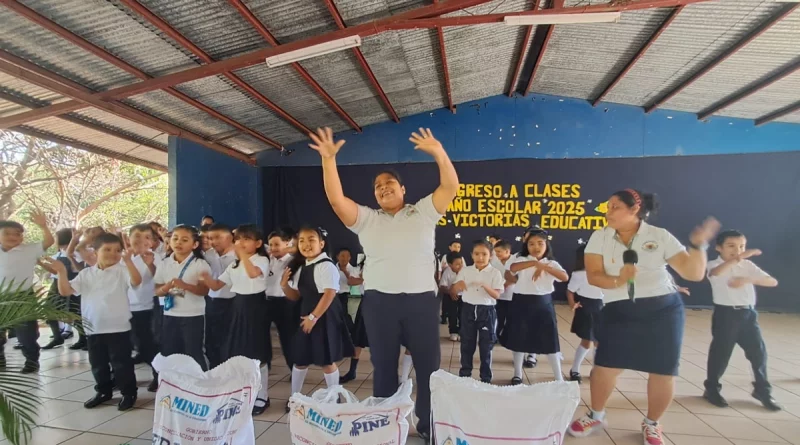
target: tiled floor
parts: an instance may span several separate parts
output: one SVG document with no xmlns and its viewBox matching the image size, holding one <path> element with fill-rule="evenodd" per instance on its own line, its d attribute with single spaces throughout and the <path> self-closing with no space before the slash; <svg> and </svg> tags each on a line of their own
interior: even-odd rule
<svg viewBox="0 0 800 445">
<path fill-rule="evenodd" d="M 775 397 L 786 409 L 780 413 L 767 412 L 749 394 L 751 390 L 749 365 L 738 348 L 725 375 L 723 393 L 731 404 L 730 408 L 722 409 L 711 406 L 701 398 L 710 333 L 710 310 L 695 311 L 689 310 L 681 366 L 681 377 L 677 380 L 675 400 L 662 422 L 669 441 L 675 445 L 746 445 L 800 443 L 800 315 L 761 314 L 761 324 L 770 354 L 769 369 Z M 137 408 L 121 414 L 113 403 L 91 410 L 84 409 L 82 403 L 93 395 L 93 383 L 86 352 L 70 352 L 66 347 L 43 352 L 37 391 L 45 402 L 40 411 L 31 445 L 141 445 L 150 444 L 154 394 L 145 391 L 151 372 L 141 365 L 137 370 L 140 389 Z M 565 444 L 604 445 L 642 444 L 638 426 L 647 407 L 645 375 L 627 371 L 619 380 L 608 407 L 609 430 L 581 441 L 568 437 Z M 279 365 L 283 360 L 277 356 L 270 378 L 272 406 L 266 413 L 255 418 L 256 445 L 287 445 L 290 441 L 284 406 L 290 392 L 288 368 Z M 570 311 L 564 306 L 557 306 L 565 373 L 571 365 L 577 338 L 569 332 Z M 366 350 L 359 366 L 359 379 L 345 385 L 361 399 L 372 394 L 371 367 Z M 505 384 L 513 377 L 510 351 L 497 347 L 494 358 L 495 384 Z M 442 329 L 442 367 L 457 373 L 460 355 L 457 345 L 448 341 Z M 545 357 L 536 369 L 526 370 L 526 383 L 542 382 L 553 378 Z M 320 369 L 308 373 L 304 391 L 311 391 L 325 385 Z M 11 350 L 12 340 L 5 351 L 11 362 L 19 360 L 19 352 Z M 584 402 L 589 397 L 589 384 L 584 382 L 582 391 Z M 49 332 L 43 328 L 41 342 L 48 342 Z M 583 375 L 588 375 L 591 365 L 587 363 L 582 366 Z M 575 415 L 582 415 L 586 408 L 583 404 Z M 409 444 L 422 443 L 415 437 L 411 437 Z M 350 363 L 346 360 L 341 364 L 344 372 Z"/>
</svg>

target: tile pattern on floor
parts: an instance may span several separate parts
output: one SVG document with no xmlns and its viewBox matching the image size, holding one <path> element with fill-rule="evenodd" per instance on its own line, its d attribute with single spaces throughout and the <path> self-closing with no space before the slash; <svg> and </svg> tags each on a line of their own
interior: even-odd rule
<svg viewBox="0 0 800 445">
<path fill-rule="evenodd" d="M 769 353 L 769 373 L 775 397 L 784 407 L 784 412 L 768 412 L 751 397 L 751 371 L 742 351 L 737 348 L 724 378 L 723 393 L 732 407 L 722 409 L 710 405 L 701 398 L 710 336 L 711 311 L 707 310 L 688 310 L 680 373 L 673 404 L 662 420 L 668 443 L 676 445 L 731 445 L 800 444 L 800 342 L 800 315 L 761 313 L 760 322 Z M 68 350 L 64 347 L 42 352 L 40 372 L 34 390 L 44 401 L 36 419 L 31 445 L 143 445 L 151 443 L 152 416 L 155 395 L 146 391 L 150 371 L 146 365 L 138 365 L 139 401 L 133 410 L 123 413 L 115 408 L 120 396 L 102 406 L 91 410 L 85 410 L 81 404 L 95 393 L 87 353 Z M 608 406 L 609 429 L 581 441 L 568 436 L 564 444 L 603 445 L 642 444 L 639 425 L 647 409 L 646 375 L 627 370 L 620 378 Z M 287 445 L 291 443 L 284 406 L 290 392 L 289 373 L 280 351 L 276 349 L 270 380 L 271 407 L 263 414 L 255 418 L 256 445 Z M 557 306 L 562 351 L 564 355 L 563 372 L 568 375 L 578 340 L 569 330 L 572 314 L 566 306 Z M 361 399 L 372 395 L 372 369 L 366 349 L 359 364 L 357 379 L 344 385 Z M 498 346 L 492 358 L 496 384 L 507 384 L 513 373 L 510 351 Z M 460 363 L 459 344 L 448 341 L 444 327 L 441 332 L 442 368 L 457 374 Z M 525 370 L 526 384 L 552 380 L 551 368 L 542 357 L 539 367 Z M 588 376 L 592 364 L 588 361 L 580 367 L 585 380 L 581 387 L 582 402 L 574 417 L 584 414 L 590 396 Z M 303 391 L 310 393 L 326 385 L 321 370 L 311 369 L 308 374 Z M 19 365 L 20 353 L 12 349 L 13 340 L 6 345 L 6 354 L 11 365 Z M 50 331 L 42 328 L 40 342 L 46 343 Z M 349 358 L 340 363 L 343 373 L 349 369 Z M 416 437 L 409 437 L 409 444 L 416 445 L 423 443 Z"/>
</svg>

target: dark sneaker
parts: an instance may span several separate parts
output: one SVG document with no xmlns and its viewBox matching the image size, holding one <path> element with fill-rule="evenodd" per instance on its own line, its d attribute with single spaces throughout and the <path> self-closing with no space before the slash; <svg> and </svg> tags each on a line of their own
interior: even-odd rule
<svg viewBox="0 0 800 445">
<path fill-rule="evenodd" d="M 112 399 L 112 394 L 104 394 L 98 393 L 91 399 L 90 399 L 84 403 L 84 407 L 88 409 L 94 408 Z"/>
<path fill-rule="evenodd" d="M 38 372 L 40 368 L 40 366 L 38 362 L 28 361 L 26 361 L 21 371 L 21 373 L 26 374 L 30 374 Z"/>
<path fill-rule="evenodd" d="M 119 402 L 118 406 L 118 410 L 121 411 L 126 411 L 134 407 L 135 403 L 137 400 L 137 396 L 123 396 L 122 400 Z"/>
<path fill-rule="evenodd" d="M 46 345 L 41 348 L 43 350 L 51 350 L 55 348 L 64 344 L 64 339 L 55 339 L 51 341 Z"/>
<path fill-rule="evenodd" d="M 782 411 L 782 406 L 778 405 L 774 398 L 769 394 L 763 394 L 763 395 L 753 392 L 752 396 L 761 402 L 765 408 L 771 411 Z"/>
<path fill-rule="evenodd" d="M 85 347 L 87 346 L 87 342 L 85 340 L 83 341 L 79 340 L 79 341 L 70 346 L 69 349 L 74 351 L 76 350 L 80 350 Z"/>
<path fill-rule="evenodd" d="M 287 401 L 285 409 L 286 413 L 289 413 L 290 412 L 290 408 L 289 401 Z"/>
<path fill-rule="evenodd" d="M 722 408 L 728 407 L 729 405 L 727 401 L 723 398 L 719 392 L 706 390 L 703 395 L 703 398 L 713 405 Z"/>
</svg>

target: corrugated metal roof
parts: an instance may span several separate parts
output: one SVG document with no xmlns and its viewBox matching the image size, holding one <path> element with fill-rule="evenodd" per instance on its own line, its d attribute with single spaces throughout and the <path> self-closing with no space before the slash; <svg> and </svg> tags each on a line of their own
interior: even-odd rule
<svg viewBox="0 0 800 445">
<path fill-rule="evenodd" d="M 768 0 L 723 0 L 687 6 L 628 73 L 606 97 L 607 101 L 645 106 L 664 95 L 785 6 Z M 593 99 L 611 82 L 667 16 L 669 9 L 624 12 L 620 24 L 556 25 L 532 87 L 533 92 Z M 201 61 L 142 17 L 115 0 L 22 0 L 24 4 L 154 77 L 195 66 Z M 438 40 L 434 29 L 391 31 L 362 39 L 361 50 L 399 117 L 446 108 L 447 102 Z M 456 104 L 507 92 L 526 28 L 498 24 L 445 28 L 444 35 L 453 99 Z M 699 112 L 800 57 L 800 9 L 667 102 L 662 108 Z M 99 92 L 139 81 L 133 76 L 96 57 L 5 8 L 0 8 L 0 47 Z M 225 59 L 269 45 L 226 0 L 138 0 L 215 59 Z M 390 119 L 388 112 L 351 50 L 302 61 L 302 66 L 360 126 Z M 351 127 L 289 66 L 270 69 L 261 64 L 237 71 L 237 75 L 308 127 L 329 126 L 340 132 Z M 178 85 L 179 90 L 249 128 L 285 145 L 306 136 L 221 75 Z M 338 29 L 324 2 L 303 0 L 245 0 L 246 5 L 279 42 L 286 43 Z M 205 137 L 224 134 L 236 135 L 220 142 L 249 154 L 268 148 L 264 143 L 159 90 L 126 99 L 127 104 Z M 719 112 L 725 116 L 759 118 L 800 99 L 800 74 L 795 74 Z M 166 163 L 165 154 L 60 120 L 50 117 L 30 124 L 31 130 L 107 145 Z M 429 4 L 429 0 L 334 0 L 346 26 L 352 26 Z M 91 107 L 71 114 L 133 137 L 166 145 L 167 135 Z M 30 84 L 0 73 L 0 90 L 41 103 L 69 100 Z M 498 0 L 450 15 L 498 13 L 531 9 L 534 0 Z M 28 109 L 0 100 L 0 117 Z M 604 3 L 608 0 L 567 0 L 566 7 Z M 526 82 L 532 62 L 528 51 L 519 83 Z M 783 117 L 780 121 L 800 123 L 800 112 Z"/>
</svg>

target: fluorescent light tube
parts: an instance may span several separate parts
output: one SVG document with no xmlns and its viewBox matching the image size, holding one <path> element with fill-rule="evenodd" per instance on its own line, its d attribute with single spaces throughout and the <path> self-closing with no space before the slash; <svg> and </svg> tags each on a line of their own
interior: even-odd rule
<svg viewBox="0 0 800 445">
<path fill-rule="evenodd" d="M 333 41 L 319 44 L 267 58 L 266 61 L 267 66 L 271 68 L 285 65 L 319 56 L 359 46 L 361 45 L 361 38 L 357 34 L 356 36 L 348 37 Z"/>
<path fill-rule="evenodd" d="M 565 14 L 541 14 L 529 15 L 507 16 L 503 19 L 506 25 L 518 26 L 531 25 L 546 25 L 569 24 L 596 23 L 612 23 L 619 22 L 621 18 L 621 12 L 610 12 L 606 13 L 587 13 Z"/>
</svg>

